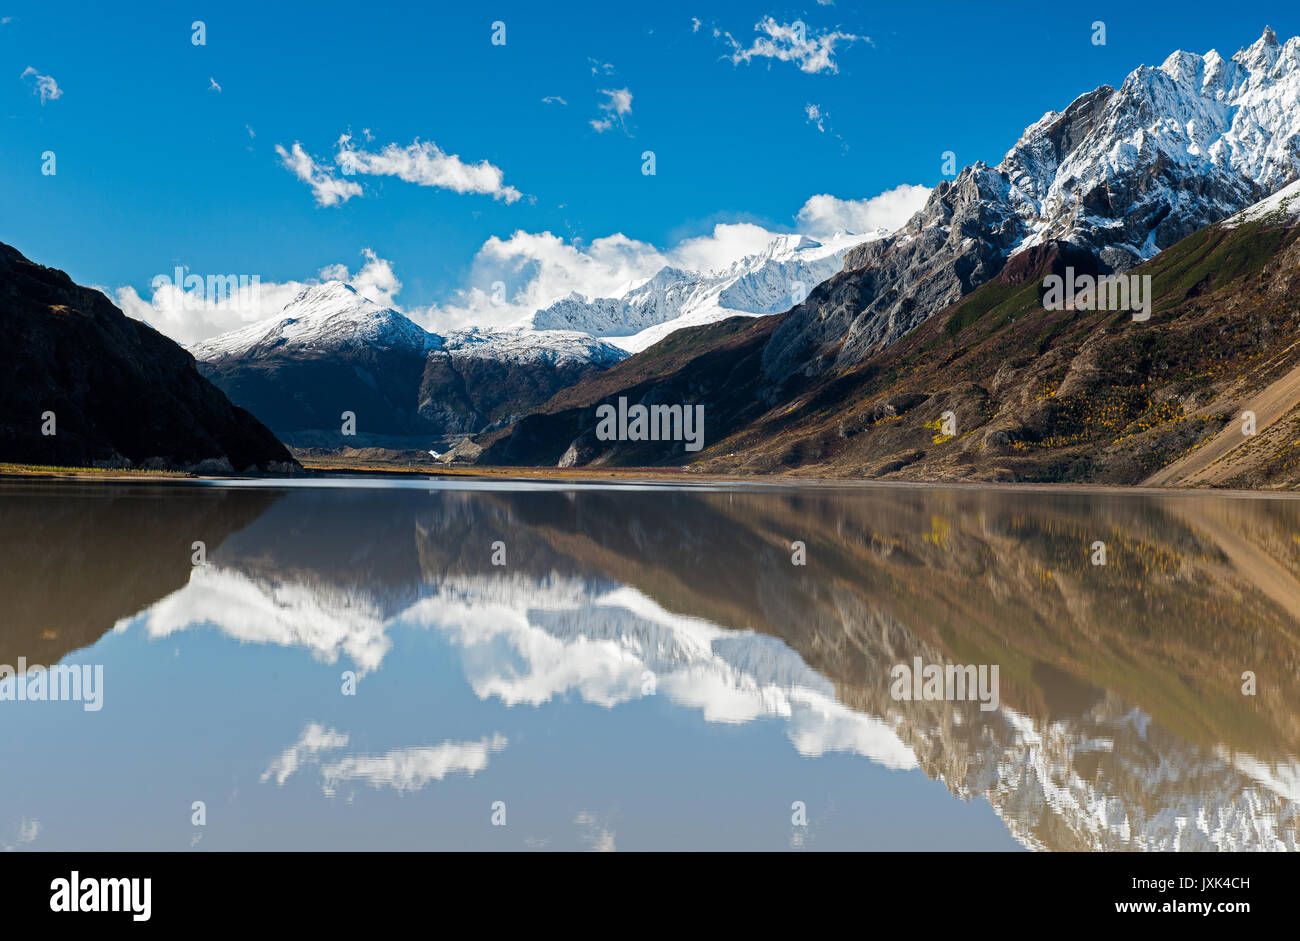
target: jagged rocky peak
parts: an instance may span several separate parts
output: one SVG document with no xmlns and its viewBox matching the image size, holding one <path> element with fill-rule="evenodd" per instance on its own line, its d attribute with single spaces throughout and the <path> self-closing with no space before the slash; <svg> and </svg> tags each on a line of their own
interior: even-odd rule
<svg viewBox="0 0 1300 941">
<path fill-rule="evenodd" d="M 1201 55 L 1177 50 L 1158 67 L 1142 66 L 1132 71 L 1118 90 L 1104 86 L 1075 100 L 1064 113 L 1050 112 L 1024 133 L 999 166 L 1009 183 L 1008 200 L 1028 229 L 1025 245 L 1063 238 L 1093 249 L 1114 269 L 1126 269 L 1150 257 L 1199 228 L 1262 199 L 1300 174 L 1300 45 L 1300 36 L 1282 46 L 1270 28 L 1261 37 L 1227 61 L 1214 51 Z"/>
<path fill-rule="evenodd" d="M 1067 242 L 1093 254 L 1103 272 L 1126 271 L 1198 230 L 1259 202 L 1300 176 L 1300 36 L 1281 44 L 1270 28 L 1258 40 L 1226 60 L 1217 53 L 1173 52 L 1160 67 L 1140 66 L 1117 89 L 1104 85 L 1077 98 L 1062 112 L 1051 111 L 1027 128 L 995 168 L 978 162 L 936 186 L 924 207 L 893 235 L 854 248 L 845 255 L 843 272 L 824 283 L 778 327 L 762 357 L 768 397 L 777 397 L 789 378 L 845 368 L 882 349 L 964 294 L 994 277 L 1013 255 L 1052 242 Z"/>
</svg>

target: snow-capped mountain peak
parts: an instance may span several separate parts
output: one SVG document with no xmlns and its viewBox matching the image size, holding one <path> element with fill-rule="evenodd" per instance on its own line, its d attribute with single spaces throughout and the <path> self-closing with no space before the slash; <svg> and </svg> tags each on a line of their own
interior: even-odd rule
<svg viewBox="0 0 1300 941">
<path fill-rule="evenodd" d="M 190 350 L 197 360 L 208 363 L 256 357 L 274 353 L 329 354 L 366 347 L 421 356 L 438 350 L 456 358 L 492 359 L 515 364 L 533 363 L 564 366 L 586 363 L 608 366 L 627 356 L 622 351 L 587 334 L 561 330 L 493 330 L 474 328 L 441 334 L 428 332 L 399 312 L 367 299 L 352 286 L 336 280 L 306 287 L 277 316 L 193 345 Z"/>
<path fill-rule="evenodd" d="M 1127 271 L 1198 230 L 1245 210 L 1300 177 L 1300 37 L 1281 44 L 1270 28 L 1256 41 L 1227 60 L 1217 53 L 1174 52 L 1160 67 L 1140 66 L 1116 89 L 1105 85 L 1076 98 L 1063 112 L 1051 111 L 1026 129 L 996 168 L 977 162 L 937 185 L 924 206 L 896 234 L 849 250 L 844 259 L 846 278 L 829 296 L 800 306 L 775 330 L 763 353 L 763 374 L 773 389 L 797 373 L 808 375 L 859 363 L 998 274 L 1014 255 L 1053 241 L 1067 242 L 1094 255 L 1103 271 Z"/>
<path fill-rule="evenodd" d="M 667 265 L 646 280 L 632 283 L 614 296 L 590 298 L 575 292 L 524 318 L 516 326 L 522 329 L 576 331 L 603 338 L 629 352 L 641 351 L 679 328 L 713 322 L 735 316 L 755 316 L 784 312 L 800 302 L 814 287 L 840 270 L 845 252 L 858 245 L 882 237 L 888 231 L 882 230 L 864 235 L 841 233 L 822 242 L 800 233 L 780 235 L 756 253 L 737 259 L 721 269 L 695 270 Z"/>
<path fill-rule="evenodd" d="M 1050 112 L 1027 129 L 997 168 L 1009 184 L 1004 198 L 1026 232 L 1017 250 L 1058 238 L 1093 248 L 1112 266 L 1123 269 L 1150 257 L 1191 232 L 1253 204 L 1300 176 L 1300 36 L 1281 45 L 1271 27 L 1258 40 L 1226 60 L 1214 50 L 1202 55 L 1177 50 L 1158 67 L 1142 66 L 1131 72 L 1118 90 L 1104 86 L 1077 99 L 1062 113 Z"/>
<path fill-rule="evenodd" d="M 306 287 L 277 316 L 193 345 L 190 350 L 197 360 L 211 362 L 283 350 L 325 352 L 362 345 L 420 353 L 437 347 L 441 341 L 398 312 L 370 301 L 349 285 L 336 280 Z"/>
</svg>

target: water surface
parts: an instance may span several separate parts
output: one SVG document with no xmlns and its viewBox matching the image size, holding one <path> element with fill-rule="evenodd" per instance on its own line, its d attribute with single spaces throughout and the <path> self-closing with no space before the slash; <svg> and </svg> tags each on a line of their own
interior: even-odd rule
<svg viewBox="0 0 1300 941">
<path fill-rule="evenodd" d="M 1288 498 L 890 487 L 668 486 L 337 480 L 331 482 L 125 485 L 18 482 L 0 484 L 0 664 L 102 665 L 103 706 L 92 713 L 76 702 L 0 701 L 5 773 L 0 795 L 0 849 L 823 849 L 1274 850 L 1300 846 L 1300 502 Z M 890 668 L 916 662 L 999 666 L 998 702 L 896 699 Z M 1256 674 L 1256 695 L 1242 694 L 1244 671 Z M 806 565 L 793 564 L 793 542 L 805 544 Z M 207 565 L 194 565 L 194 542 L 203 542 Z"/>
</svg>

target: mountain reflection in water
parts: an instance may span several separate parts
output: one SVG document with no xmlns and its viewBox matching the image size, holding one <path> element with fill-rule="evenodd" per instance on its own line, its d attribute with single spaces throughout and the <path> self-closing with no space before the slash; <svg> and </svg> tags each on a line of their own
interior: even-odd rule
<svg viewBox="0 0 1300 941">
<path fill-rule="evenodd" d="M 381 483 L 355 487 L 0 485 L 0 577 L 7 616 L 0 632 L 0 663 L 106 662 L 106 708 L 93 718 L 68 704 L 0 703 L 0 730 L 23 763 L 0 802 L 0 843 L 12 848 L 263 847 L 273 848 L 458 846 L 467 848 L 698 846 L 910 847 L 907 834 L 869 817 L 909 811 L 912 828 L 937 819 L 924 846 L 1099 850 L 1297 849 L 1299 796 L 1300 502 L 1277 498 L 888 487 L 623 488 Z M 1000 666 L 999 709 L 981 712 L 978 702 L 895 701 L 889 669 L 921 661 Z M 699 793 L 694 821 L 654 819 L 669 812 L 607 766 L 625 759 L 600 751 L 604 738 L 639 743 L 662 770 L 647 792 L 681 778 Z M 56 777 L 86 770 L 78 750 L 93 749 L 104 785 L 58 786 Z M 728 762 L 752 771 L 745 795 L 717 768 Z M 211 808 L 206 827 L 189 826 L 191 791 Z M 498 797 L 513 809 L 509 827 L 491 827 L 489 809 Z M 790 826 L 792 801 L 808 801 L 809 828 Z M 766 724 L 781 736 L 739 740 L 733 732 Z M 193 542 L 204 542 L 209 565 L 191 566 Z M 1258 695 L 1242 695 L 1242 672 L 1257 674 Z M 303 817 L 275 802 L 292 787 Z M 807 565 L 792 565 L 792 541 L 806 543 Z M 357 697 L 341 695 L 344 673 L 355 674 Z M 1106 565 L 1091 564 L 1096 540 L 1107 544 Z M 503 543 L 506 565 L 492 565 L 495 542 Z M 381 792 L 405 800 L 367 807 Z"/>
</svg>

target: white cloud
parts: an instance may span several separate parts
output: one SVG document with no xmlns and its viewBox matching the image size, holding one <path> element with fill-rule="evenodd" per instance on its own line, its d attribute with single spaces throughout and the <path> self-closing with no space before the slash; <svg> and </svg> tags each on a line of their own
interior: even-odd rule
<svg viewBox="0 0 1300 941">
<path fill-rule="evenodd" d="M 456 192 L 489 195 L 510 205 L 523 196 L 515 187 L 504 185 L 504 171 L 485 160 L 473 164 L 464 162 L 458 155 L 446 153 L 434 143 L 417 141 L 405 147 L 390 143 L 377 152 L 354 148 L 349 134 L 339 139 L 336 161 L 344 175 L 361 174 L 375 176 L 392 176 L 418 185 L 446 189 Z"/>
<path fill-rule="evenodd" d="M 215 91 L 218 93 L 222 93 L 222 88 L 220 84 L 212 77 L 210 77 L 210 82 L 209 91 Z"/>
<path fill-rule="evenodd" d="M 808 103 L 805 107 L 805 111 L 808 123 L 815 125 L 819 131 L 824 133 L 826 129 L 825 124 L 828 117 L 821 109 L 819 105 L 812 103 Z"/>
<path fill-rule="evenodd" d="M 652 245 L 618 234 L 585 242 L 570 242 L 550 232 L 530 233 L 519 229 L 506 239 L 494 236 L 485 241 L 473 260 L 467 285 L 446 302 L 415 313 L 415 318 L 431 329 L 448 330 L 474 325 L 503 327 L 574 291 L 589 296 L 606 296 L 615 293 L 631 281 L 647 277 L 667 263 L 667 258 Z M 492 288 L 497 281 L 505 284 L 505 303 L 498 302 Z"/>
<path fill-rule="evenodd" d="M 547 96 L 542 99 L 542 103 L 556 103 L 567 106 L 567 102 L 562 96 Z"/>
<path fill-rule="evenodd" d="M 275 149 L 285 167 L 291 171 L 298 179 L 309 184 L 318 205 L 325 207 L 333 206 L 363 193 L 361 186 L 354 182 L 336 179 L 330 170 L 317 163 L 302 147 L 300 143 L 295 142 L 289 152 L 281 145 L 277 144 Z"/>
<path fill-rule="evenodd" d="M 632 282 L 649 278 L 667 264 L 693 271 L 718 270 L 747 255 L 760 252 L 783 233 L 750 223 L 721 223 L 704 235 L 686 238 L 665 249 L 618 234 L 585 242 L 567 240 L 550 232 L 534 233 L 517 231 L 507 238 L 492 237 L 481 247 L 472 264 L 466 286 L 441 303 L 406 314 L 436 332 L 475 325 L 502 327 L 513 323 L 575 292 L 589 298 L 617 295 Z M 839 232 L 869 234 L 880 228 L 896 229 L 924 204 L 930 190 L 924 187 L 904 185 L 869 199 L 845 200 L 824 194 L 811 197 L 797 213 L 795 231 L 822 241 Z M 493 283 L 505 284 L 504 303 L 494 296 Z"/>
<path fill-rule="evenodd" d="M 186 346 L 276 315 L 303 289 L 320 281 L 339 280 L 352 285 L 360 294 L 378 304 L 398 310 L 427 329 L 442 332 L 469 327 L 507 327 L 573 293 L 590 298 L 617 296 L 631 284 L 651 277 L 666 265 L 699 272 L 723 270 L 741 258 L 761 252 L 784 233 L 755 223 L 717 223 L 708 233 L 679 240 L 664 248 L 617 233 L 592 240 L 568 240 L 554 233 L 517 230 L 506 238 L 491 236 L 475 254 L 463 286 L 432 306 L 405 308 L 397 300 L 403 285 L 390 261 L 365 248 L 363 265 L 353 272 L 344 264 L 325 265 L 314 279 L 259 283 L 257 292 L 242 288 L 219 303 L 208 303 L 201 288 L 186 289 L 164 282 L 145 300 L 130 286 L 109 293 L 129 316 L 146 322 Z M 796 213 L 794 231 L 823 241 L 838 233 L 869 234 L 881 228 L 895 230 L 922 207 L 930 191 L 924 186 L 903 185 L 869 199 L 853 200 L 822 194 L 811 197 Z M 176 280 L 168 271 L 167 282 Z"/>
<path fill-rule="evenodd" d="M 857 200 L 843 200 L 825 193 L 811 197 L 800 210 L 797 217 L 799 229 L 814 238 L 825 238 L 837 232 L 867 233 L 882 227 L 891 230 L 899 228 L 916 212 L 923 207 L 930 192 L 928 187 L 904 184 L 869 199 Z"/>
<path fill-rule="evenodd" d="M 152 295 L 147 301 L 133 287 L 121 287 L 114 291 L 100 288 L 106 295 L 114 296 L 119 307 L 130 317 L 145 322 L 185 346 L 278 315 L 286 305 L 304 289 L 320 281 L 339 280 L 352 285 L 364 297 L 384 306 L 395 306 L 394 297 L 403 287 L 389 262 L 367 248 L 362 253 L 366 261 L 354 274 L 343 264 L 327 265 L 319 271 L 317 279 L 281 283 L 261 281 L 255 286 L 250 283 L 219 299 L 207 295 L 207 277 L 203 275 L 203 286 L 177 285 L 174 271 L 159 276 L 151 283 Z M 183 268 L 183 278 L 195 273 Z"/>
<path fill-rule="evenodd" d="M 591 120 L 590 124 L 599 133 L 609 130 L 616 122 L 626 133 L 626 125 L 625 118 L 631 111 L 632 95 L 626 87 L 621 89 L 601 89 L 599 93 L 606 96 L 606 100 L 598 105 L 599 109 L 605 113 L 605 117 Z"/>
<path fill-rule="evenodd" d="M 34 93 L 40 97 L 42 105 L 48 101 L 55 100 L 61 97 L 63 92 L 53 77 L 39 73 L 33 67 L 29 66 L 21 74 L 20 79 L 33 78 Z"/>
<path fill-rule="evenodd" d="M 685 239 L 681 241 L 668 252 L 669 263 L 686 270 L 697 271 L 723 270 L 741 258 L 763 251 L 780 234 L 753 223 L 722 223 L 716 225 L 709 234 Z"/>
<path fill-rule="evenodd" d="M 339 280 L 351 285 L 364 297 L 384 307 L 396 307 L 394 297 L 402 289 L 402 283 L 397 277 L 389 261 L 378 256 L 373 250 L 366 248 L 361 252 L 367 262 L 354 274 L 350 273 L 346 265 L 340 264 L 329 265 L 319 271 L 320 280 Z"/>
<path fill-rule="evenodd" d="M 795 63 L 801 71 L 808 73 L 839 72 L 833 57 L 837 43 L 849 44 L 859 41 L 870 42 L 869 38 L 837 30 L 817 35 L 798 20 L 788 24 L 779 23 L 772 16 L 767 16 L 753 27 L 758 35 L 747 49 L 729 33 L 721 34 L 734 49 L 729 58 L 735 66 L 759 58 L 764 58 Z"/>
<path fill-rule="evenodd" d="M 334 161 L 342 175 L 392 176 L 418 185 L 450 190 L 454 192 L 489 195 L 510 205 L 522 197 L 520 190 L 504 184 L 504 172 L 486 160 L 467 164 L 458 155 L 448 154 L 432 142 L 417 141 L 407 146 L 390 143 L 377 152 L 355 147 L 350 134 L 344 134 L 339 139 Z M 322 207 L 334 206 L 364 192 L 359 183 L 337 177 L 333 169 L 315 159 L 296 141 L 288 151 L 281 145 L 275 145 L 283 165 L 311 187 L 316 201 Z M 370 139 L 369 131 L 364 131 L 365 138 Z"/>
</svg>

